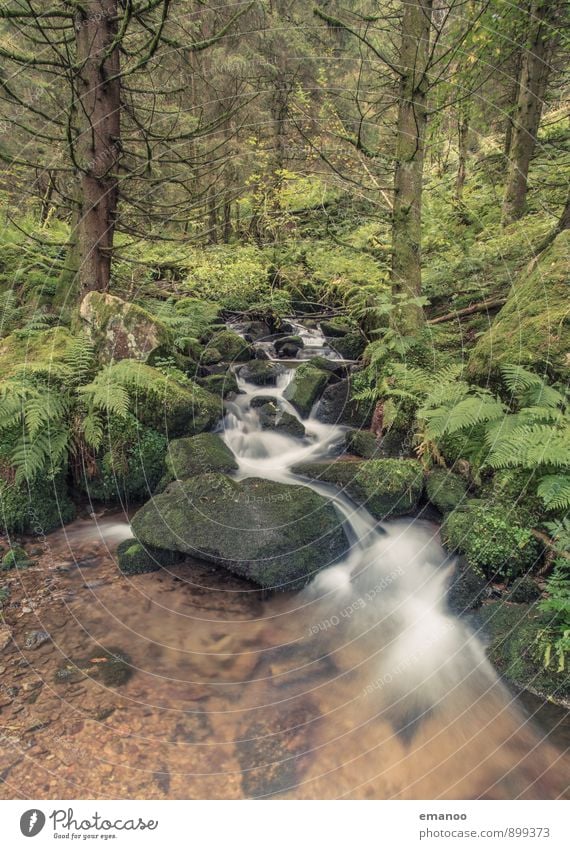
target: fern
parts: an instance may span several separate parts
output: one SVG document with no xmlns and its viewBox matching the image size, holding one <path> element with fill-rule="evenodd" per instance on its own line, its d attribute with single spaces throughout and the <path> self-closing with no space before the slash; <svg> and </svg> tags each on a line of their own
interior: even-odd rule
<svg viewBox="0 0 570 849">
<path fill-rule="evenodd" d="M 559 474 L 557 475 L 547 475 L 541 479 L 537 489 L 537 494 L 542 500 L 547 509 L 565 509 L 570 508 L 570 475 Z"/>
<path fill-rule="evenodd" d="M 527 469 L 537 468 L 541 465 L 553 466 L 559 468 L 570 465 L 570 424 L 566 423 L 563 427 L 557 427 L 546 424 L 524 425 L 517 428 L 505 438 L 494 445 L 489 456 L 489 465 L 493 468 L 498 469 L 516 466 Z"/>
</svg>

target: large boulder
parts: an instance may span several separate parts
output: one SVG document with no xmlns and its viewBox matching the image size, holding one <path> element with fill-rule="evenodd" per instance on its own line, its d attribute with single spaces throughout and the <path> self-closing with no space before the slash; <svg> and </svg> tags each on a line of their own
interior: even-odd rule
<svg viewBox="0 0 570 849">
<path fill-rule="evenodd" d="M 86 330 L 97 346 L 100 359 L 104 362 L 118 361 L 124 359 L 133 359 L 145 361 L 153 351 L 170 343 L 170 335 L 166 325 L 141 307 L 104 292 L 87 292 L 80 305 L 79 313 L 85 324 Z"/>
<path fill-rule="evenodd" d="M 283 393 L 283 397 L 291 403 L 303 417 L 307 417 L 310 413 L 315 402 L 323 391 L 329 380 L 329 374 L 308 364 L 303 364 L 296 369 L 295 376 Z"/>
<path fill-rule="evenodd" d="M 423 490 L 423 471 L 419 461 L 410 460 L 378 459 L 362 461 L 341 460 L 298 464 L 292 469 L 297 474 L 321 481 L 335 484 L 358 503 L 363 505 L 376 519 L 382 519 L 392 516 L 400 516 L 412 513 L 416 510 Z"/>
<path fill-rule="evenodd" d="M 238 469 L 238 465 L 232 452 L 219 435 L 212 433 L 204 433 L 191 437 L 175 439 L 169 443 L 166 458 L 166 470 L 171 480 L 178 479 L 186 479 L 194 476 L 212 472 L 231 472 Z"/>
<path fill-rule="evenodd" d="M 329 344 L 340 356 L 347 360 L 356 360 L 361 357 L 368 343 L 359 331 L 352 331 L 341 337 L 326 337 Z"/>
<path fill-rule="evenodd" d="M 366 459 L 373 459 L 378 457 L 381 452 L 381 447 L 375 434 L 372 431 L 351 429 L 345 435 L 345 444 L 347 452 Z"/>
<path fill-rule="evenodd" d="M 447 513 L 464 503 L 467 497 L 467 485 L 463 477 L 447 469 L 441 468 L 436 468 L 429 472 L 426 481 L 426 493 L 429 500 L 441 513 Z"/>
<path fill-rule="evenodd" d="M 479 339 L 469 358 L 468 371 L 470 377 L 480 382 L 494 381 L 501 364 L 516 364 L 566 381 L 570 364 L 570 313 L 568 309 L 568 257 L 570 249 L 570 231 L 566 230 L 558 235 L 554 242 L 541 254 L 515 279 L 507 300 L 487 331 Z"/>
<path fill-rule="evenodd" d="M 57 326 L 43 331 L 31 331 L 25 335 L 11 334 L 0 340 L 0 373 L 3 379 L 27 372 L 34 373 L 40 371 L 49 374 L 51 369 L 64 362 L 70 352 L 75 341 L 75 337 L 65 327 Z"/>
<path fill-rule="evenodd" d="M 60 473 L 52 477 L 45 474 L 38 474 L 32 481 L 18 484 L 11 480 L 0 479 L 0 533 L 8 535 L 15 533 L 25 533 L 42 536 L 73 520 L 76 515 L 76 508 L 69 495 L 65 476 Z"/>
<path fill-rule="evenodd" d="M 217 564 L 266 588 L 287 590 L 300 588 L 321 569 L 329 565 L 345 552 L 348 544 L 337 513 L 330 502 L 307 487 L 277 483 L 253 478 L 238 482 L 218 473 L 197 476 L 191 479 L 170 484 L 164 493 L 157 495 L 136 514 L 132 521 L 133 533 L 144 546 L 182 552 Z"/>
</svg>

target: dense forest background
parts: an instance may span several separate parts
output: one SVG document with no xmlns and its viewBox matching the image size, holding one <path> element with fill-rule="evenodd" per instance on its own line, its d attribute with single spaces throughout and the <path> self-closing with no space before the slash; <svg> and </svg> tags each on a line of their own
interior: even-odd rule
<svg viewBox="0 0 570 849">
<path fill-rule="evenodd" d="M 47 532 L 73 517 L 82 498 L 109 504 L 144 502 L 163 475 L 167 438 L 185 432 L 180 422 L 191 410 L 194 433 L 213 426 L 231 383 L 227 364 L 243 357 L 243 342 L 224 323 L 237 315 L 277 331 L 292 313 L 320 322 L 345 359 L 354 361 L 348 407 L 360 410 L 359 427 L 380 443 L 422 460 L 428 500 L 440 510 L 447 547 L 463 553 L 473 573 L 494 585 L 496 596 L 536 605 L 499 659 L 518 681 L 531 674 L 547 691 L 561 691 L 570 649 L 570 432 L 567 390 L 570 328 L 567 266 L 569 234 L 568 6 L 561 0 L 381 0 L 255 0 L 233 4 L 185 0 L 8 0 L 0 11 L 0 474 L 1 524 L 8 541 L 4 570 L 26 560 L 10 541 L 15 534 Z M 353 453 L 376 452 L 376 446 L 354 440 Z"/>
</svg>

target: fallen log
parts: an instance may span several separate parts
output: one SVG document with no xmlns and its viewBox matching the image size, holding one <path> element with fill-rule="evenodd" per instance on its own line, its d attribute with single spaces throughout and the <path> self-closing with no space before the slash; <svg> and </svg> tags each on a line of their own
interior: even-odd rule
<svg viewBox="0 0 570 849">
<path fill-rule="evenodd" d="M 483 312 L 489 309 L 502 306 L 506 303 L 507 298 L 505 297 L 478 303 L 462 309 L 454 311 L 427 321 L 427 325 L 433 325 L 465 317 L 479 312 Z"/>
</svg>

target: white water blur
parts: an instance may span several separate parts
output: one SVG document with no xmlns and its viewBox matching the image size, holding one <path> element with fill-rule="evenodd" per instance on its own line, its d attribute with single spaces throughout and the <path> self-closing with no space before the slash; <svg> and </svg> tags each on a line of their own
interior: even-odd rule
<svg viewBox="0 0 570 849">
<path fill-rule="evenodd" d="M 342 647 L 358 641 L 363 658 L 374 657 L 374 663 L 362 663 L 359 682 L 364 690 L 376 695 L 370 702 L 399 706 L 406 720 L 427 716 L 452 687 L 460 687 L 465 675 L 478 674 L 496 683 L 495 675 L 481 647 L 465 625 L 451 615 L 446 606 L 446 589 L 454 566 L 440 545 L 437 526 L 424 521 L 409 519 L 378 523 L 364 507 L 356 505 L 346 494 L 331 485 L 302 478 L 292 472 L 292 467 L 303 462 L 332 459 L 341 453 L 347 427 L 319 422 L 314 411 L 304 420 L 282 395 L 294 376 L 293 367 L 279 376 L 276 386 L 259 388 L 237 375 L 240 394 L 228 404 L 222 428 L 222 436 L 239 463 L 238 478 L 259 477 L 289 484 L 304 484 L 332 501 L 351 544 L 345 558 L 319 573 L 298 597 L 299 607 L 310 635 L 322 641 L 323 649 L 342 653 Z M 274 399 L 280 408 L 301 420 L 307 433 L 303 439 L 262 428 L 258 411 L 250 402 L 261 396 Z M 323 349 L 324 340 L 316 329 L 310 331 L 313 346 Z M 354 663 L 347 657 L 346 664 Z"/>
</svg>

